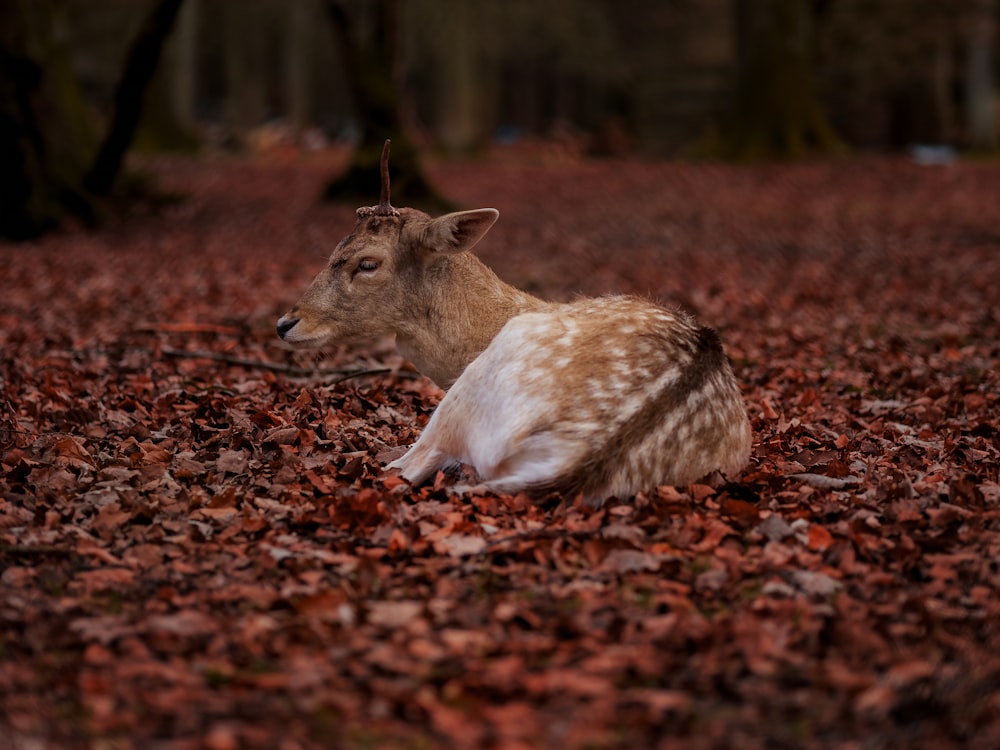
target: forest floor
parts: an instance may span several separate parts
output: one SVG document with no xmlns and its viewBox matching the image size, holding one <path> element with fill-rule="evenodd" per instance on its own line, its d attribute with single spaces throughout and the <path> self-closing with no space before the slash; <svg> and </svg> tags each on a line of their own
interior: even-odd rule
<svg viewBox="0 0 1000 750">
<path fill-rule="evenodd" d="M 174 199 L 111 220 L 98 232 L 69 227 L 36 242 L 0 248 L 0 749 L 461 748 L 1000 748 L 1000 163 L 923 167 L 895 157 L 756 167 L 576 160 L 552 151 L 533 161 L 495 156 L 476 163 L 431 162 L 430 177 L 460 207 L 495 206 L 502 217 L 476 251 L 502 278 L 550 298 L 629 291 L 681 305 L 720 331 L 744 391 L 754 430 L 753 464 L 727 487 L 664 487 L 593 510 L 569 498 L 453 494 L 445 477 L 417 490 L 380 470 L 385 456 L 417 436 L 442 393 L 397 355 L 390 340 L 361 342 L 320 353 L 289 352 L 274 336 L 274 320 L 297 300 L 336 243 L 353 228 L 355 207 L 317 203 L 322 184 L 343 164 L 344 154 L 156 159 L 141 165 Z"/>
</svg>

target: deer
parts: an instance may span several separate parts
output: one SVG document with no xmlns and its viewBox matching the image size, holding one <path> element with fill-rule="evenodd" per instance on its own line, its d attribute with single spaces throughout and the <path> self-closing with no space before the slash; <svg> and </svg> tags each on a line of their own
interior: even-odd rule
<svg viewBox="0 0 1000 750">
<path fill-rule="evenodd" d="M 434 218 L 418 209 L 391 206 L 388 162 L 390 141 L 386 140 L 380 161 L 381 189 L 379 205 L 358 208 L 355 228 L 339 244 L 296 304 L 277 321 L 277 336 L 293 348 L 316 347 L 348 339 L 373 339 L 394 334 L 399 353 L 446 392 L 416 442 L 400 457 L 385 466 L 416 488 L 442 471 L 465 464 L 488 492 L 541 496 L 555 492 L 599 506 L 609 498 L 627 499 L 660 486 L 731 481 L 750 461 L 752 433 L 741 391 L 718 334 L 685 312 L 630 295 L 610 295 L 563 302 L 547 301 L 507 284 L 471 252 L 498 219 L 495 208 L 456 211 Z"/>
</svg>

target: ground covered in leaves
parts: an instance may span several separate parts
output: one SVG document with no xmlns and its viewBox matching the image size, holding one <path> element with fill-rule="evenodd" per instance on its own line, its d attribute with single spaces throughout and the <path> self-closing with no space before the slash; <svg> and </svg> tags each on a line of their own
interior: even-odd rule
<svg viewBox="0 0 1000 750">
<path fill-rule="evenodd" d="M 754 463 L 727 487 L 665 487 L 592 510 L 568 498 L 451 494 L 447 477 L 415 490 L 379 467 L 417 436 L 441 394 L 396 354 L 390 341 L 366 341 L 320 354 L 290 353 L 274 338 L 274 324 L 353 225 L 353 207 L 320 205 L 315 199 L 344 154 L 152 161 L 142 167 L 178 199 L 140 209 L 94 233 L 70 228 L 36 243 L 0 246 L 0 748 L 502 748 L 667 747 L 994 748 L 1000 746 L 1000 164 L 975 162 L 928 169 L 895 158 L 759 167 L 575 161 L 559 155 L 429 165 L 434 182 L 462 207 L 496 206 L 502 219 L 476 251 L 507 280 L 551 298 L 627 290 L 681 304 L 721 331 L 742 384 L 755 431 Z"/>
</svg>

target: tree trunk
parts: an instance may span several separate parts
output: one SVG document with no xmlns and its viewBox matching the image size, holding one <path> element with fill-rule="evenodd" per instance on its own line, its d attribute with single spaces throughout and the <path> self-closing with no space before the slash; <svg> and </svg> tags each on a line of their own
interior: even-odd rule
<svg viewBox="0 0 1000 750">
<path fill-rule="evenodd" d="M 311 105 L 309 67 L 309 48 L 311 16 L 311 3 L 307 0 L 291 0 L 287 10 L 285 46 L 285 87 L 287 94 L 286 108 L 296 142 L 300 142 L 311 117 Z"/>
<path fill-rule="evenodd" d="M 934 57 L 931 72 L 931 83 L 937 131 L 937 141 L 941 143 L 953 143 L 955 130 L 955 117 L 951 94 L 951 87 L 954 75 L 951 53 L 951 33 L 946 27 L 939 27 L 934 36 Z"/>
<path fill-rule="evenodd" d="M 445 19 L 442 42 L 448 54 L 436 55 L 437 73 L 440 84 L 437 126 L 442 147 L 450 153 L 469 153 L 483 145 L 482 121 L 482 77 L 478 68 L 481 40 L 477 39 L 479 24 L 475 14 L 481 10 L 477 3 L 454 3 L 442 15 Z"/>
<path fill-rule="evenodd" d="M 994 149 L 997 145 L 997 107 L 994 71 L 994 47 L 996 39 L 996 9 L 994 0 L 977 0 L 968 25 L 966 78 L 965 87 L 967 125 L 969 146 L 978 149 Z"/>
<path fill-rule="evenodd" d="M 829 153 L 841 149 L 841 143 L 830 126 L 820 101 L 812 66 L 814 35 L 810 3 L 799 0 L 742 0 L 737 3 L 740 24 L 741 63 L 734 115 L 724 133 L 722 147 L 724 155 L 740 159 L 779 158 L 799 158 L 809 151 Z"/>
<path fill-rule="evenodd" d="M 266 29 L 268 7 L 257 3 L 247 3 L 234 0 L 225 5 L 224 53 L 226 98 L 225 105 L 225 120 L 229 144 L 238 149 L 245 145 L 250 130 L 260 125 L 265 118 L 264 68 L 262 63 L 265 52 L 262 36 Z"/>
<path fill-rule="evenodd" d="M 59 8 L 46 0 L 6 0 L 0 3 L 0 165 L 0 236 L 16 240 L 31 238 L 58 224 L 68 212 L 89 221 L 94 220 L 94 207 L 82 184 L 87 160 L 93 152 L 96 142 L 79 85 L 71 69 L 68 52 L 57 41 L 55 29 L 60 21 Z"/>
<path fill-rule="evenodd" d="M 120 171 L 125 154 L 131 144 L 142 113 L 144 96 L 149 83 L 155 73 L 163 45 L 172 28 L 183 0 L 158 0 L 145 20 L 141 29 L 130 50 L 122 76 L 116 90 L 114 116 L 107 136 L 102 144 L 97 156 L 84 179 L 85 186 L 92 192 L 99 195 L 105 195 L 109 193 Z"/>
<path fill-rule="evenodd" d="M 187 0 L 177 19 L 177 28 L 175 32 L 176 42 L 173 60 L 173 70 L 171 92 L 172 108 L 178 124 L 187 132 L 193 132 L 196 122 L 197 96 L 197 71 L 199 18 L 200 0 Z"/>
<path fill-rule="evenodd" d="M 379 197 L 381 185 L 379 166 L 382 148 L 386 139 L 392 139 L 391 171 L 393 191 L 400 205 L 419 206 L 428 210 L 445 210 L 450 205 L 429 183 L 420 165 L 415 147 L 404 129 L 396 71 L 398 6 L 396 0 L 376 0 L 374 27 L 366 44 L 361 43 L 358 17 L 352 14 L 347 0 L 327 0 L 325 5 L 337 48 L 346 72 L 355 110 L 363 130 L 362 137 L 346 173 L 330 182 L 323 193 L 328 200 L 362 203 L 370 203 Z"/>
<path fill-rule="evenodd" d="M 141 117 L 132 145 L 133 150 L 154 152 L 169 151 L 194 152 L 199 146 L 196 128 L 196 115 L 197 43 L 199 0 L 185 0 L 175 22 L 175 27 L 164 47 L 156 72 L 149 84 Z"/>
</svg>

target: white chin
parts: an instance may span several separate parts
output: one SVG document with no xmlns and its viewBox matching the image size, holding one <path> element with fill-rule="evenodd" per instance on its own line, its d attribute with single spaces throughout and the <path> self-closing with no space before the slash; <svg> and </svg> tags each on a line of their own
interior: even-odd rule
<svg viewBox="0 0 1000 750">
<path fill-rule="evenodd" d="M 327 342 L 328 336 L 296 336 L 292 331 L 282 340 L 287 344 L 293 348 L 319 348 Z"/>
<path fill-rule="evenodd" d="M 297 348 L 315 348 L 321 346 L 327 342 L 330 338 L 329 334 L 322 332 L 305 332 L 299 330 L 299 325 L 296 325 L 284 333 L 281 340 L 292 347 Z"/>
</svg>

